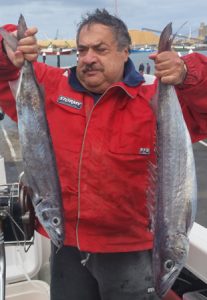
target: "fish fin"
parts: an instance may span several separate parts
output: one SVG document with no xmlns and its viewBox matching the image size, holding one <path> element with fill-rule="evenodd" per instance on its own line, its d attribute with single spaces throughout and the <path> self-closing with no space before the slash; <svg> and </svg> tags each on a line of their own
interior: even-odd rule
<svg viewBox="0 0 207 300">
<path fill-rule="evenodd" d="M 45 89 L 43 85 L 44 84 L 41 84 L 37 83 L 40 91 L 43 96 L 45 96 Z"/>
<path fill-rule="evenodd" d="M 155 222 L 155 216 L 156 204 L 157 192 L 156 188 L 157 184 L 157 166 L 151 162 L 149 162 L 149 168 L 148 166 L 149 174 L 149 183 L 147 191 L 147 206 L 149 214 L 150 222 L 150 229 L 153 233 L 154 232 Z"/>
<path fill-rule="evenodd" d="M 40 195 L 36 193 L 33 193 L 32 202 L 34 206 L 35 207 L 39 205 L 40 205 L 41 202 L 42 204 L 43 199 L 44 198 L 40 197 Z"/>
<path fill-rule="evenodd" d="M 158 100 L 159 96 L 160 84 L 159 79 L 157 82 L 156 91 L 154 95 L 152 97 L 150 103 L 150 105 L 156 117 L 157 115 L 158 117 L 158 108 L 159 98 Z"/>
<path fill-rule="evenodd" d="M 18 42 L 18 39 L 12 34 L 7 31 L 2 27 L 0 27 L 0 33 L 3 38 L 11 49 L 14 51 L 16 51 Z"/>
</svg>

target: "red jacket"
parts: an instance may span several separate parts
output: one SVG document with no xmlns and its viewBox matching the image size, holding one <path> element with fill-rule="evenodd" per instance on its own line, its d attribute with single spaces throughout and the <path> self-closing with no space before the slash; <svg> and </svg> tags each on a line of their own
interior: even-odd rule
<svg viewBox="0 0 207 300">
<path fill-rule="evenodd" d="M 88 93 L 75 90 L 68 81 L 68 77 L 63 70 L 38 63 L 34 63 L 35 69 L 38 81 L 44 84 L 46 95 L 46 108 L 47 116 L 55 151 L 62 191 L 66 231 L 65 244 L 79 247 L 81 251 L 100 252 L 122 252 L 148 249 L 152 248 L 152 235 L 149 229 L 149 220 L 146 202 L 146 192 L 148 185 L 148 161 L 155 162 L 155 130 L 156 120 L 149 103 L 156 90 L 156 82 L 133 85 L 121 82 L 112 85 L 101 97 L 95 105 L 92 96 Z M 187 124 L 193 141 L 207 137 L 207 58 L 198 54 L 192 54 L 184 58 L 190 74 L 186 80 L 185 84 L 177 90 Z M 14 101 L 9 89 L 7 81 L 16 77 L 18 72 L 8 61 L 2 51 L 0 51 L 0 105 L 7 114 L 16 120 Z"/>
</svg>

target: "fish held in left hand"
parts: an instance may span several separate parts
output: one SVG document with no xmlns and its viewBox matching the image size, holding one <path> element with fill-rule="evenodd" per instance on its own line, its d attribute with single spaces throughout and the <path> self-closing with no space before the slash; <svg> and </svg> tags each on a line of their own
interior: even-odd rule
<svg viewBox="0 0 207 300">
<path fill-rule="evenodd" d="M 26 183 L 32 190 L 32 201 L 36 215 L 52 242 L 59 248 L 63 245 L 64 239 L 64 220 L 61 193 L 61 190 L 53 147 L 46 116 L 44 94 L 43 90 L 39 85 L 36 79 L 32 63 L 25 60 L 24 64 L 20 72 L 20 76 L 17 82 L 9 82 L 16 100 L 16 106 L 18 118 L 18 129 L 23 161 L 23 165 Z M 8 44 L 14 51 L 17 44 L 14 37 L 1 28 L 0 33 Z M 23 15 L 19 18 L 17 34 L 18 39 L 22 39 L 27 28 Z"/>
<path fill-rule="evenodd" d="M 150 197 L 154 199 L 154 208 L 150 212 L 152 219 L 154 236 L 153 257 L 153 271 L 155 290 L 160 297 L 163 297 L 172 286 L 186 262 L 189 249 L 189 242 L 188 235 L 195 219 L 197 198 L 197 189 L 195 165 L 191 139 L 189 134 L 175 90 L 173 86 L 164 84 L 159 79 L 157 93 L 154 99 L 153 99 L 157 121 L 157 166 L 150 166 L 151 172 L 151 181 L 156 185 L 155 194 L 149 192 Z M 172 32 L 172 26 L 170 22 L 163 31 L 160 37 L 158 52 L 166 51 L 170 51 L 173 39 Z M 154 190 L 151 186 L 149 191 Z"/>
</svg>

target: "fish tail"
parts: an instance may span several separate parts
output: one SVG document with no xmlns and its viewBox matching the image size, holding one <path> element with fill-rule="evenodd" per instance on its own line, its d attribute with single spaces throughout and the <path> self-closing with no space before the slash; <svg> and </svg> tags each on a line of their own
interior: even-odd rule
<svg viewBox="0 0 207 300">
<path fill-rule="evenodd" d="M 163 51 L 171 51 L 171 47 L 174 39 L 178 34 L 178 33 L 183 27 L 187 22 L 186 20 L 180 27 L 174 35 L 172 32 L 172 22 L 171 22 L 165 27 L 160 36 L 160 38 L 158 46 L 158 52 L 161 53 Z"/>
<path fill-rule="evenodd" d="M 19 40 L 25 36 L 25 32 L 27 29 L 27 27 L 25 19 L 23 15 L 21 13 L 18 21 L 17 39 Z"/>
<path fill-rule="evenodd" d="M 171 47 L 174 37 L 172 34 L 172 22 L 170 23 L 165 27 L 160 36 L 160 38 L 158 46 L 158 52 L 160 53 L 164 51 L 171 51 Z"/>
</svg>

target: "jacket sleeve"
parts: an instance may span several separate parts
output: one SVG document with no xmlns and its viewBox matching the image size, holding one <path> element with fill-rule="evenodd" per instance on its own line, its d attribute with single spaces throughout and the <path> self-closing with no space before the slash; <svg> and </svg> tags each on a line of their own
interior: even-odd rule
<svg viewBox="0 0 207 300">
<path fill-rule="evenodd" d="M 15 121 L 17 121 L 16 108 L 15 101 L 10 89 L 8 81 L 12 81 L 17 79 L 19 75 L 19 69 L 14 66 L 7 57 L 4 51 L 3 47 L 2 38 L 0 34 L 0 105 L 3 110 L 9 117 Z M 16 30 L 16 26 L 11 24 L 10 24 L 3 26 L 6 30 L 11 32 Z"/>
<path fill-rule="evenodd" d="M 186 65 L 187 69 L 187 76 L 183 84 L 176 87 L 176 91 L 182 108 L 184 117 L 190 133 L 193 142 L 196 142 L 202 139 L 207 138 L 207 57 L 201 54 L 197 53 L 193 53 L 182 57 Z"/>
</svg>

